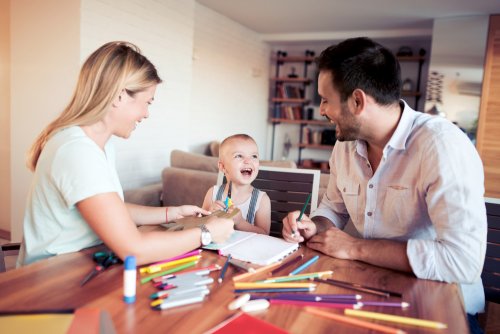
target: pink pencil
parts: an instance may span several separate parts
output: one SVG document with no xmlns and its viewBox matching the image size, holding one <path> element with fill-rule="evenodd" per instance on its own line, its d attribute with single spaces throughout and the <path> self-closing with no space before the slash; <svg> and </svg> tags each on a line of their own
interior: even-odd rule
<svg viewBox="0 0 500 334">
<path fill-rule="evenodd" d="M 319 302 L 307 301 L 287 300 L 271 299 L 269 301 L 271 305 L 280 305 L 303 306 L 310 306 L 321 307 L 332 308 L 353 309 L 358 309 L 361 307 L 357 304 L 341 304 L 335 303 Z"/>
</svg>

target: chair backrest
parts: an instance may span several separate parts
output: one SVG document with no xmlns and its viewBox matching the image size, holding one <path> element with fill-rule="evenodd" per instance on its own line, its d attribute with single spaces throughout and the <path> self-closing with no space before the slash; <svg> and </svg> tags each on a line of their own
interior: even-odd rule
<svg viewBox="0 0 500 334">
<path fill-rule="evenodd" d="M 481 275 L 485 292 L 487 302 L 488 301 L 496 303 L 500 303 L 500 203 L 488 203 L 487 199 L 486 206 L 488 225 L 487 243 L 486 256 L 483 270 Z"/>
<path fill-rule="evenodd" d="M 270 235 L 278 237 L 282 237 L 282 219 L 291 211 L 301 210 L 306 201 L 309 194 L 311 194 L 311 198 L 310 202 L 306 208 L 305 213 L 308 214 L 316 208 L 318 204 L 318 195 L 320 179 L 320 170 L 292 168 L 284 168 L 260 166 L 258 176 L 251 185 L 267 193 L 271 201 L 271 228 Z M 224 175 L 219 171 L 217 183 L 219 185 L 223 183 L 224 179 Z"/>
<path fill-rule="evenodd" d="M 4 272 L 7 270 L 7 266 L 5 261 L 5 257 L 8 256 L 17 256 L 19 253 L 20 247 L 20 243 L 10 243 L 6 244 L 0 245 L 0 272 Z"/>
</svg>

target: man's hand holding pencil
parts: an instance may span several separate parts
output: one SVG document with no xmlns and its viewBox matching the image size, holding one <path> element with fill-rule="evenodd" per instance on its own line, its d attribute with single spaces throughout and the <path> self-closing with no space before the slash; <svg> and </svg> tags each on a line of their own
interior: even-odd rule
<svg viewBox="0 0 500 334">
<path fill-rule="evenodd" d="M 299 243 L 309 239 L 316 234 L 317 230 L 315 225 L 308 216 L 303 214 L 299 222 L 298 218 L 300 215 L 300 211 L 295 211 L 289 213 L 283 220 L 283 227 L 282 234 L 284 239 L 289 242 Z"/>
</svg>

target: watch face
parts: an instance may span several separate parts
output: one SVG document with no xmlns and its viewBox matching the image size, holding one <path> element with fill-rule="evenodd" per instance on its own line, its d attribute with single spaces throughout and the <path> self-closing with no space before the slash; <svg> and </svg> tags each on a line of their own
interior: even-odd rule
<svg viewBox="0 0 500 334">
<path fill-rule="evenodd" d="M 211 236 L 209 232 L 202 231 L 201 236 L 201 241 L 202 245 L 207 245 L 211 243 Z"/>
</svg>

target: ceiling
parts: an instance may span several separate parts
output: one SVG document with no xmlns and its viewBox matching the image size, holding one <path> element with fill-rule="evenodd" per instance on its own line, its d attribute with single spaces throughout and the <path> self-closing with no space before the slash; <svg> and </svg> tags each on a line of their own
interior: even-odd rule
<svg viewBox="0 0 500 334">
<path fill-rule="evenodd" d="M 370 0 L 270 0 L 196 0 L 201 4 L 233 20 L 262 35 L 263 40 L 271 41 L 310 39 L 335 39 L 336 34 L 339 40 L 355 32 L 368 36 L 377 37 L 372 35 L 381 34 L 389 35 L 399 32 L 408 35 L 417 34 L 430 35 L 432 31 L 433 20 L 437 19 L 481 15 L 500 14 L 500 0 Z"/>
</svg>

